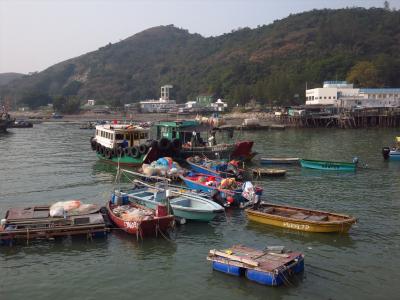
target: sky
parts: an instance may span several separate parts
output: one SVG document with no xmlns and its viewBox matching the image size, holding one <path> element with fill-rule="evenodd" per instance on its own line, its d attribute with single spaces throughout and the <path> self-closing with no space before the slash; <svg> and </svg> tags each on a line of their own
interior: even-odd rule
<svg viewBox="0 0 400 300">
<path fill-rule="evenodd" d="M 316 9 L 328 8 L 361 7 L 383 7 L 383 0 L 279 0 L 150 0 L 6 0 L 0 0 L 0 73 L 11 72 L 26 73 L 44 70 L 54 64 L 95 50 L 109 43 L 114 43 L 154 26 L 173 24 L 177 27 L 187 29 L 191 33 L 198 33 L 206 37 L 222 35 L 240 27 L 248 27 L 252 28 L 269 23 L 295 13 Z M 389 1 L 391 6 L 400 9 L 400 0 Z"/>
</svg>

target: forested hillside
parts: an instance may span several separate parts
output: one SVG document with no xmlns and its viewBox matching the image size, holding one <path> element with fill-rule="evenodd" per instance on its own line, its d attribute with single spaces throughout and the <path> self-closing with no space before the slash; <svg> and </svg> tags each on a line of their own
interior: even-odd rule
<svg viewBox="0 0 400 300">
<path fill-rule="evenodd" d="M 101 102 L 117 106 L 123 104 L 150 98 L 158 98 L 160 85 L 173 84 L 172 96 L 180 102 L 193 99 L 198 94 L 211 94 L 226 99 L 232 104 L 245 103 L 251 98 L 265 103 L 286 105 L 304 102 L 304 90 L 307 82 L 308 88 L 321 86 L 323 80 L 348 79 L 359 86 L 380 87 L 385 86 L 400 87 L 400 12 L 374 8 L 370 9 L 352 8 L 335 10 L 316 10 L 294 15 L 254 29 L 242 28 L 220 36 L 206 38 L 171 25 L 151 28 L 115 44 L 109 44 L 93 52 L 57 64 L 41 72 L 18 79 L 0 89 L 0 95 L 34 107 L 61 97 L 83 102 L 87 99 L 95 99 Z"/>
</svg>

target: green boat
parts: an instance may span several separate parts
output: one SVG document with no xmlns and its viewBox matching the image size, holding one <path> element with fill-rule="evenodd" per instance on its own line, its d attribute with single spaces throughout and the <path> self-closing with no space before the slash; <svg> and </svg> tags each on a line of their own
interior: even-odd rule
<svg viewBox="0 0 400 300">
<path fill-rule="evenodd" d="M 320 170 L 337 171 L 355 171 L 358 163 L 358 159 L 354 157 L 353 162 L 342 162 L 330 161 L 314 160 L 302 159 L 301 158 L 300 163 L 303 168 L 307 168 Z"/>
<path fill-rule="evenodd" d="M 144 163 L 149 163 L 157 158 L 157 149 L 149 142 L 149 129 L 129 124 L 105 124 L 103 125 L 97 125 L 95 135 L 90 141 L 92 150 L 96 152 L 97 157 L 101 160 L 105 162 L 123 166 L 132 167 L 140 166 Z"/>
</svg>

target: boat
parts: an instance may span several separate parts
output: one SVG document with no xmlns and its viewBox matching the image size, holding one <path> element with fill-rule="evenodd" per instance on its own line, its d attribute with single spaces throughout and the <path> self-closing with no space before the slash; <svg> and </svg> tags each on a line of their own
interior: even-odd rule
<svg viewBox="0 0 400 300">
<path fill-rule="evenodd" d="M 260 159 L 260 163 L 263 164 L 296 164 L 298 163 L 300 159 L 295 157 L 278 157 L 274 158 L 270 157 L 263 157 Z"/>
<path fill-rule="evenodd" d="M 213 200 L 226 207 L 226 201 L 231 206 L 240 207 L 242 208 L 253 203 L 262 193 L 262 189 L 258 187 L 254 187 L 250 182 L 241 183 L 236 181 L 235 178 L 224 178 L 216 176 L 191 172 L 186 175 L 181 175 L 180 178 L 188 188 L 193 190 L 207 193 L 211 196 Z"/>
<path fill-rule="evenodd" d="M 112 163 L 112 164 L 131 167 L 140 166 L 144 163 L 150 163 L 158 158 L 158 154 L 154 144 L 149 141 L 149 128 L 145 128 L 129 124 L 115 124 L 102 124 L 96 126 L 95 135 L 90 140 L 92 150 L 96 152 L 98 158 L 105 162 Z"/>
<path fill-rule="evenodd" d="M 7 128 L 9 128 L 13 121 L 13 120 L 6 110 L 3 108 L 1 112 L 0 110 L 0 132 L 6 132 L 7 130 Z"/>
<path fill-rule="evenodd" d="M 33 123 L 28 121 L 22 120 L 16 120 L 10 124 L 9 128 L 31 128 L 33 127 Z"/>
<path fill-rule="evenodd" d="M 135 235 L 137 239 L 141 238 L 142 239 L 147 236 L 158 236 L 158 234 L 164 234 L 169 229 L 174 226 L 174 216 L 168 212 L 168 206 L 158 203 L 155 210 L 138 204 L 129 200 L 128 196 L 120 193 L 117 190 L 112 196 L 111 200 L 107 202 L 107 209 L 108 215 L 113 223 L 119 228 L 128 233 Z"/>
<path fill-rule="evenodd" d="M 0 245 L 10 245 L 20 242 L 27 243 L 32 240 L 50 240 L 59 237 L 77 236 L 78 235 L 85 236 L 90 239 L 94 237 L 103 237 L 107 234 L 108 230 L 106 222 L 99 206 L 92 204 L 83 204 L 78 200 L 71 200 L 73 201 L 58 202 L 52 205 L 38 205 L 21 208 L 11 208 L 7 211 L 4 219 L 2 219 L 0 227 Z"/>
<path fill-rule="evenodd" d="M 382 150 L 382 154 L 385 160 L 400 160 L 400 136 L 399 136 L 395 138 L 395 143 L 393 147 L 392 148 L 388 147 L 384 147 Z"/>
<path fill-rule="evenodd" d="M 124 192 L 124 195 L 127 195 L 130 200 L 152 209 L 156 209 L 158 204 L 170 202 L 169 203 L 172 209 L 173 215 L 179 218 L 195 221 L 211 221 L 219 213 L 223 212 L 224 208 L 217 203 L 204 197 L 198 195 L 189 191 L 181 192 L 175 189 L 168 188 L 168 186 L 162 188 L 160 185 L 152 186 L 143 183 L 136 185 L 135 189 Z"/>
<path fill-rule="evenodd" d="M 247 208 L 246 213 L 249 220 L 265 224 L 301 231 L 326 233 L 331 232 L 348 232 L 351 226 L 356 222 L 356 218 L 346 215 L 302 208 L 289 206 L 266 203 L 262 202 L 257 208 L 257 204 L 252 208 Z"/>
<path fill-rule="evenodd" d="M 82 129 L 95 129 L 96 127 L 95 123 L 96 125 L 96 123 L 90 121 L 82 124 L 81 124 L 79 128 Z"/>
<path fill-rule="evenodd" d="M 211 160 L 206 157 L 194 156 L 186 159 L 187 164 L 189 165 L 191 170 L 198 173 L 219 176 L 224 178 L 229 177 L 233 177 L 240 180 L 243 176 L 243 172 L 238 167 L 239 162 L 234 160 L 230 161 L 220 160 Z"/>
<path fill-rule="evenodd" d="M 338 171 L 355 171 L 357 167 L 358 162 L 358 158 L 354 158 L 352 162 L 341 162 L 331 161 L 315 160 L 301 159 L 300 161 L 301 167 L 306 168 L 321 170 Z"/>
<path fill-rule="evenodd" d="M 215 136 L 216 132 L 210 124 L 203 124 L 196 120 L 179 120 L 177 121 L 160 121 L 154 125 L 156 133 L 155 139 L 158 143 L 158 147 L 161 156 L 170 156 L 174 158 L 183 159 L 197 155 L 205 156 L 211 159 L 219 158 L 226 159 L 251 160 L 256 154 L 252 149 L 254 141 L 241 141 L 234 143 L 217 143 Z"/>
<path fill-rule="evenodd" d="M 280 177 L 285 175 L 286 174 L 286 170 L 282 169 L 266 168 L 254 168 L 250 170 L 253 172 L 251 173 L 257 177 L 261 177 L 265 176 L 272 177 Z"/>
<path fill-rule="evenodd" d="M 219 250 L 214 249 L 210 250 L 208 255 L 207 260 L 212 262 L 212 269 L 234 276 L 244 276 L 248 279 L 263 285 L 274 286 L 291 283 L 288 280 L 295 274 L 301 273 L 304 269 L 304 255 L 299 252 L 286 251 L 284 247 L 280 246 L 273 246 L 267 247 L 263 250 L 259 250 L 242 245 L 235 245 L 227 249 Z"/>
</svg>

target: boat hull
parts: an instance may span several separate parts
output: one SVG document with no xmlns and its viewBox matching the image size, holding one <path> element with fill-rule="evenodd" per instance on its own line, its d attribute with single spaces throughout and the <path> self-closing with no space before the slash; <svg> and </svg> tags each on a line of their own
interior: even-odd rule
<svg viewBox="0 0 400 300">
<path fill-rule="evenodd" d="M 318 170 L 335 171 L 347 171 L 354 172 L 356 169 L 357 164 L 355 163 L 341 162 L 323 161 L 311 160 L 307 160 L 301 159 L 300 162 L 301 166 L 304 168 L 314 169 Z"/>
<path fill-rule="evenodd" d="M 298 164 L 299 160 L 299 158 L 261 158 L 260 161 L 261 164 Z"/>
<path fill-rule="evenodd" d="M 345 218 L 341 221 L 324 222 L 322 221 L 309 221 L 297 219 L 264 213 L 260 211 L 252 209 L 246 209 L 246 213 L 249 220 L 252 221 L 268 225 L 284 228 L 292 229 L 297 231 L 327 233 L 340 232 L 344 233 L 349 231 L 351 227 L 357 220 L 353 217 L 336 214 L 327 213 L 327 212 L 305 210 L 303 209 L 291 207 L 285 207 L 292 209 L 298 209 L 300 212 L 303 211 L 319 213 L 322 213 L 326 215 L 332 215 Z"/>
<path fill-rule="evenodd" d="M 392 160 L 400 161 L 400 150 L 391 150 L 389 153 L 389 159 Z"/>
<path fill-rule="evenodd" d="M 173 227 L 174 223 L 174 216 L 170 215 L 163 217 L 157 217 L 151 220 L 144 220 L 139 222 L 129 221 L 125 221 L 115 215 L 112 211 L 109 202 L 107 208 L 108 215 L 113 223 L 118 227 L 129 234 L 136 235 L 137 238 L 141 237 L 142 238 L 146 236 L 157 236 L 160 232 L 166 232 L 168 229 Z"/>
<path fill-rule="evenodd" d="M 119 158 L 117 157 L 113 157 L 109 159 L 98 153 L 97 152 L 97 156 L 102 162 L 109 163 L 115 165 L 125 166 L 130 167 L 138 167 L 142 165 L 144 163 L 145 159 L 145 155 L 141 155 L 139 158 L 135 158 L 128 156 L 123 156 Z"/>
</svg>

